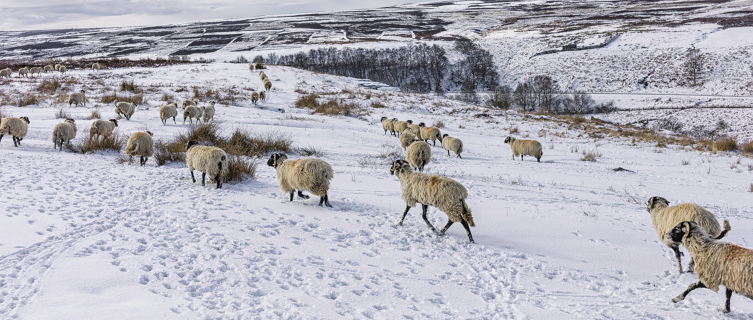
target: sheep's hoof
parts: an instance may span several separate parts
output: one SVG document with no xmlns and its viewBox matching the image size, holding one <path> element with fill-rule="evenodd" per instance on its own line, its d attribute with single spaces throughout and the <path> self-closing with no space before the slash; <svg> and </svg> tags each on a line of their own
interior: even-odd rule
<svg viewBox="0 0 753 320">
<path fill-rule="evenodd" d="M 676 303 L 683 300 L 684 298 L 680 296 L 678 296 L 672 299 L 673 304 L 674 303 Z"/>
<path fill-rule="evenodd" d="M 730 310 L 728 309 L 720 309 L 719 311 L 723 313 L 730 313 Z"/>
</svg>

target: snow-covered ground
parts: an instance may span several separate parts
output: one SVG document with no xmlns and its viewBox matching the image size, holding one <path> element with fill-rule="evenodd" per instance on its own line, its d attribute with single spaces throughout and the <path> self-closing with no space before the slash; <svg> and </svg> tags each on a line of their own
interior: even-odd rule
<svg viewBox="0 0 753 320">
<path fill-rule="evenodd" d="M 664 196 L 673 204 L 694 201 L 731 222 L 732 230 L 724 240 L 753 249 L 753 204 L 753 159 L 699 152 L 674 146 L 662 148 L 618 138 L 588 139 L 581 130 L 511 111 L 488 118 L 475 117 L 487 109 L 426 96 L 357 88 L 358 80 L 272 66 L 266 73 L 275 85 L 267 102 L 254 107 L 245 99 L 232 106 L 218 104 L 215 118 L 227 132 L 239 127 L 262 133 L 276 131 L 292 134 L 298 146 L 316 146 L 336 171 L 330 190 L 331 209 L 318 207 L 318 197 L 290 202 L 278 186 L 274 170 L 260 158 L 256 178 L 218 190 L 191 183 L 189 171 L 183 163 L 157 167 L 151 158 L 146 167 L 117 163 L 115 153 L 80 155 L 52 150 L 50 136 L 58 106 L 3 107 L 3 113 L 31 118 L 29 134 L 18 149 L 6 136 L 0 146 L 0 319 L 270 319 L 365 319 L 569 319 L 574 318 L 749 319 L 753 313 L 752 300 L 734 295 L 731 315 L 719 314 L 724 295 L 699 289 L 677 305 L 669 300 L 697 279 L 695 274 L 677 274 L 672 251 L 659 241 L 644 204 L 652 196 Z M 469 191 L 468 202 L 477 225 L 472 231 L 477 244 L 470 244 L 461 225 L 452 226 L 444 237 L 435 235 L 420 218 L 420 208 L 411 209 L 403 226 L 395 227 L 405 206 L 397 179 L 389 174 L 389 152 L 401 153 L 397 139 L 384 134 L 378 119 L 384 116 L 430 124 L 443 121 L 442 132 L 464 140 L 463 160 L 435 146 L 428 173 L 445 175 L 462 183 Z M 258 75 L 242 65 L 218 64 L 108 70 L 93 78 L 88 71 L 72 71 L 69 76 L 81 80 L 74 89 L 87 88 L 89 107 L 66 109 L 76 119 L 87 117 L 106 88 L 131 79 L 146 90 L 147 105 L 141 105 L 131 121 L 121 120 L 118 130 L 123 135 L 148 128 L 159 140 L 171 137 L 188 125 L 160 124 L 157 107 L 164 92 L 179 100 L 191 97 L 192 86 L 236 91 L 239 98 L 262 85 Z M 293 106 L 298 92 L 355 92 L 352 100 L 365 106 L 358 117 L 312 115 Z M 518 127 L 517 137 L 531 137 L 544 143 L 544 156 L 539 164 L 530 157 L 514 162 L 504 139 L 511 127 Z M 447 216 L 431 207 L 428 216 L 434 226 L 443 226 Z M 580 162 L 583 150 L 602 153 L 596 162 Z M 91 120 L 77 120 L 79 137 L 86 136 Z M 114 117 L 111 105 L 99 108 L 105 120 Z M 370 99 L 388 106 L 373 110 Z M 17 89 L 32 88 L 35 82 L 26 82 Z M 618 166 L 632 171 L 615 172 Z"/>
</svg>

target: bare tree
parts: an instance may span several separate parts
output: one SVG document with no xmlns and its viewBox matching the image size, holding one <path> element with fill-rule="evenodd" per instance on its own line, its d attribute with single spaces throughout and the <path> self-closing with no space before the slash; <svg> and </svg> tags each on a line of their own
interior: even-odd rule
<svg viewBox="0 0 753 320">
<path fill-rule="evenodd" d="M 496 108 L 505 109 L 510 109 L 513 103 L 512 90 L 509 86 L 501 86 L 494 90 L 486 101 L 487 106 Z"/>
<path fill-rule="evenodd" d="M 685 74 L 688 79 L 692 80 L 693 86 L 696 86 L 699 79 L 701 79 L 704 73 L 705 69 L 706 60 L 705 55 L 701 53 L 699 49 L 693 48 L 688 51 L 683 64 L 682 68 Z"/>
</svg>

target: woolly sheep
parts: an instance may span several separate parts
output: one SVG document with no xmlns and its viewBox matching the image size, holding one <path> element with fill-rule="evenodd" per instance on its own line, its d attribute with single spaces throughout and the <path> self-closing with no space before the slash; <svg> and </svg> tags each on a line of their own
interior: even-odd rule
<svg viewBox="0 0 753 320">
<path fill-rule="evenodd" d="M 450 151 L 453 151 L 457 156 L 458 157 L 462 159 L 461 155 L 459 154 L 463 152 L 463 144 L 461 140 L 457 138 L 449 137 L 448 134 L 444 134 L 443 137 L 442 143 L 442 147 L 448 152 L 448 156 L 450 155 Z"/>
<path fill-rule="evenodd" d="M 34 67 L 30 68 L 29 72 L 33 77 L 34 75 L 35 72 L 38 75 L 36 76 L 41 75 L 42 69 L 41 67 Z"/>
<path fill-rule="evenodd" d="M 412 124 L 412 122 L 408 124 L 408 127 L 411 131 L 417 138 L 418 140 L 422 140 L 423 141 L 425 139 L 422 139 L 420 129 L 419 124 Z M 410 121 L 409 119 L 408 121 Z"/>
<path fill-rule="evenodd" d="M 50 72 L 54 70 L 54 69 L 53 65 L 45 65 L 43 69 L 44 73 Z"/>
<path fill-rule="evenodd" d="M 702 207 L 692 203 L 685 203 L 670 207 L 667 199 L 655 196 L 650 198 L 647 203 L 647 210 L 651 215 L 652 224 L 658 235 L 661 241 L 674 251 L 679 272 L 683 273 L 681 262 L 681 254 L 679 250 L 679 244 L 666 236 L 668 231 L 679 223 L 685 221 L 692 221 L 699 225 L 709 234 L 720 239 L 725 236 L 728 230 L 722 231 L 715 215 Z M 688 272 L 693 272 L 694 261 L 692 257 L 688 267 Z M 725 221 L 725 226 L 729 224 Z"/>
<path fill-rule="evenodd" d="M 395 160 L 391 166 L 390 173 L 396 176 L 401 183 L 402 198 L 406 203 L 406 208 L 397 226 L 401 226 L 409 210 L 418 203 L 422 203 L 423 219 L 432 230 L 437 231 L 426 217 L 429 206 L 433 206 L 445 213 L 448 217 L 448 221 L 438 234 L 442 235 L 454 222 L 460 222 L 467 233 L 470 243 L 474 242 L 469 226 L 475 227 L 471 211 L 465 200 L 468 195 L 466 188 L 455 180 L 439 175 L 432 175 L 415 172 L 406 160 Z"/>
<path fill-rule="evenodd" d="M 214 101 L 210 101 L 206 106 L 202 107 L 203 118 L 203 122 L 206 123 L 211 119 L 213 122 L 213 118 L 215 113 L 215 106 L 214 108 L 215 103 Z"/>
<path fill-rule="evenodd" d="M 29 69 L 30 68 L 25 67 L 18 69 L 19 77 L 28 77 Z"/>
<path fill-rule="evenodd" d="M 259 75 L 261 79 L 262 77 L 262 80 L 264 75 L 265 77 L 265 73 L 263 71 L 259 71 Z"/>
<path fill-rule="evenodd" d="M 81 90 L 81 91 L 74 93 L 70 94 L 69 97 L 68 101 L 69 103 L 69 107 L 73 104 L 75 103 L 76 108 L 77 107 L 82 104 L 85 108 L 86 101 L 85 92 L 85 90 Z"/>
<path fill-rule="evenodd" d="M 266 100 L 266 91 L 260 91 L 259 94 L 259 100 L 263 102 L 267 101 Z"/>
<path fill-rule="evenodd" d="M 265 74 L 263 74 L 260 76 L 262 80 L 263 81 L 265 82 L 268 78 L 269 77 Z"/>
<path fill-rule="evenodd" d="M 443 138 L 439 129 L 435 127 L 426 127 L 424 123 L 422 121 L 419 125 L 419 129 L 421 133 L 422 140 L 426 141 L 431 140 L 433 141 L 433 146 L 436 146 L 436 140 L 439 140 L 441 145 Z"/>
<path fill-rule="evenodd" d="M 172 118 L 173 118 L 174 122 L 174 124 L 178 124 L 177 123 L 175 119 L 178 114 L 177 109 L 177 105 L 174 103 L 168 103 L 167 105 L 161 106 L 159 110 L 160 118 L 163 123 L 163 125 L 167 125 L 166 124 L 167 119 Z"/>
<path fill-rule="evenodd" d="M 535 157 L 539 163 L 543 153 L 541 144 L 537 141 L 533 140 L 519 140 L 512 137 L 507 137 L 504 141 L 504 143 L 510 144 L 511 149 L 513 154 L 513 159 L 514 161 L 516 156 L 520 155 L 522 161 L 524 155 L 529 155 Z"/>
<path fill-rule="evenodd" d="M 12 73 L 12 70 L 10 68 L 6 68 L 1 70 L 0 71 L 0 77 L 7 77 L 7 78 L 11 77 Z"/>
<path fill-rule="evenodd" d="M 407 147 L 406 156 L 407 161 L 412 165 L 419 171 L 423 171 L 426 164 L 428 164 L 431 158 L 431 147 L 426 142 L 422 141 L 415 141 Z"/>
<path fill-rule="evenodd" d="M 315 195 L 320 196 L 319 206 L 325 205 L 328 207 L 332 207 L 329 202 L 328 197 L 329 184 L 334 175 L 332 167 L 326 162 L 322 160 L 314 158 L 308 158 L 293 160 L 287 160 L 286 154 L 278 153 L 271 156 L 266 165 L 276 168 L 277 175 L 280 188 L 285 192 L 290 194 L 290 201 L 293 201 L 294 193 L 297 188 L 299 198 L 307 199 L 310 197 L 301 192 L 305 190 Z"/>
<path fill-rule="evenodd" d="M 136 107 L 135 103 L 121 102 L 117 100 L 114 101 L 114 102 L 116 106 L 115 111 L 116 114 L 121 115 L 127 119 L 128 120 L 130 120 L 130 117 L 135 113 L 135 109 Z"/>
<path fill-rule="evenodd" d="M 66 67 L 61 65 L 59 69 L 58 70 L 59 72 L 64 73 L 68 70 L 67 69 Z"/>
<path fill-rule="evenodd" d="M 394 130 L 396 131 L 398 135 L 402 134 L 408 127 L 408 125 L 411 123 L 404 121 L 395 121 L 393 125 Z M 412 120 L 407 120 L 410 121 Z"/>
<path fill-rule="evenodd" d="M 667 237 L 674 241 L 683 243 L 697 263 L 697 270 L 699 281 L 690 285 L 686 290 L 672 300 L 675 304 L 684 299 L 688 293 L 698 288 L 708 288 L 717 293 L 720 285 L 726 286 L 726 298 L 725 307 L 719 311 L 726 313 L 730 313 L 730 302 L 733 291 L 753 300 L 753 251 L 730 243 L 718 241 L 704 231 L 702 227 L 691 221 L 686 221 L 677 225 L 667 233 Z M 725 221 L 725 229 L 729 229 L 729 223 Z"/>
<path fill-rule="evenodd" d="M 62 65 L 60 64 L 56 64 L 54 67 L 55 71 L 59 71 L 60 67 L 62 67 Z"/>
<path fill-rule="evenodd" d="M 391 135 L 394 131 L 394 121 L 393 119 L 389 119 L 386 117 L 382 117 L 381 120 L 382 126 L 385 134 L 389 131 Z"/>
<path fill-rule="evenodd" d="M 185 120 L 188 118 L 191 124 L 192 124 L 193 119 L 196 119 L 198 124 L 201 119 L 203 115 L 202 109 L 192 105 L 191 105 L 187 107 L 186 108 L 183 113 L 184 124 L 185 124 Z"/>
<path fill-rule="evenodd" d="M 254 70 L 254 64 L 253 63 L 249 63 L 249 70 Z"/>
<path fill-rule="evenodd" d="M 256 105 L 259 99 L 259 93 L 254 91 L 255 92 L 251 92 L 250 97 L 251 100 L 254 105 Z"/>
<path fill-rule="evenodd" d="M 149 157 L 153 156 L 153 134 L 149 131 L 145 132 L 136 132 L 132 134 L 129 138 L 127 142 L 126 149 L 126 153 L 129 157 L 129 163 L 132 163 L 133 156 L 140 156 L 140 165 L 144 166 Z"/>
<path fill-rule="evenodd" d="M 407 147 L 411 145 L 416 139 L 415 135 L 411 133 L 409 129 L 405 129 L 402 133 L 399 138 L 401 145 L 404 149 L 405 150 L 407 150 Z"/>
<path fill-rule="evenodd" d="M 89 131 L 90 135 L 90 139 L 92 139 L 96 136 L 102 136 L 107 137 L 111 135 L 116 127 L 118 127 L 117 119 L 110 119 L 109 121 L 103 120 L 97 120 L 93 122 L 91 126 Z"/>
<path fill-rule="evenodd" d="M 193 106 L 197 106 L 197 103 L 195 101 L 186 99 L 188 100 L 184 100 L 181 105 L 181 108 L 185 110 L 188 106 L 193 105 Z"/>
<path fill-rule="evenodd" d="M 53 130 L 52 138 L 54 145 L 54 149 L 57 149 L 59 146 L 59 151 L 62 151 L 63 144 L 70 141 L 76 137 L 77 132 L 77 128 L 74 119 L 67 118 L 64 122 L 56 124 Z"/>
<path fill-rule="evenodd" d="M 265 78 L 264 85 L 265 90 L 269 91 L 271 89 L 272 85 L 271 80 L 270 82 L 267 78 L 266 80 Z"/>
<path fill-rule="evenodd" d="M 28 130 L 28 125 L 30 122 L 28 117 L 22 117 L 18 118 L 14 117 L 7 117 L 0 122 L 0 142 L 5 134 L 11 135 L 14 144 L 14 148 L 20 146 L 20 143 L 27 134 Z"/>
<path fill-rule="evenodd" d="M 101 65 L 98 63 L 93 63 L 92 66 L 92 70 L 97 71 L 99 71 L 101 69 Z"/>
<path fill-rule="evenodd" d="M 197 183 L 193 171 L 196 170 L 202 171 L 202 186 L 205 186 L 205 181 L 207 173 L 217 184 L 217 189 L 222 188 L 222 183 L 229 171 L 228 160 L 228 156 L 226 152 L 219 148 L 210 146 L 201 146 L 195 141 L 189 141 L 187 145 L 187 158 L 186 162 L 191 173 L 193 183 Z"/>
</svg>

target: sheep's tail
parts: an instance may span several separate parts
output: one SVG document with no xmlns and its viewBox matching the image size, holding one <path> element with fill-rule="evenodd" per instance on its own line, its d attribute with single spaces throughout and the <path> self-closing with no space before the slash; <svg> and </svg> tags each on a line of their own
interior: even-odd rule
<svg viewBox="0 0 753 320">
<path fill-rule="evenodd" d="M 471 212 L 470 208 L 467 205 L 464 199 L 460 199 L 461 203 L 463 207 L 463 219 L 467 222 L 470 227 L 475 227 L 475 225 Z"/>
<path fill-rule="evenodd" d="M 722 239 L 731 229 L 728 219 L 725 219 L 723 225 L 724 223 L 724 228 L 722 232 L 715 238 L 717 240 Z"/>
</svg>

